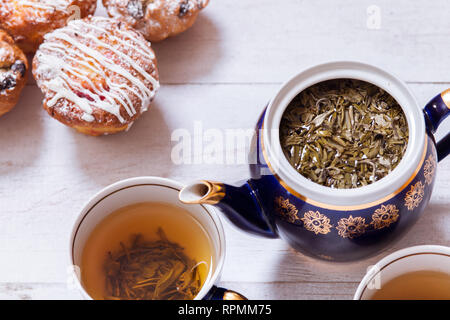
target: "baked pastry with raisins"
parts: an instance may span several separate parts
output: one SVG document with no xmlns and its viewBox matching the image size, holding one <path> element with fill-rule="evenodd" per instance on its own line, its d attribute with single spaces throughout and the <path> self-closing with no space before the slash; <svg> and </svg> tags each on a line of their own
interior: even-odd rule
<svg viewBox="0 0 450 320">
<path fill-rule="evenodd" d="M 143 34 L 148 41 L 160 41 L 183 32 L 192 26 L 196 20 L 200 11 L 208 5 L 209 0 L 103 0 L 103 3 L 107 10 L 110 16 L 121 20 L 127 22 Z"/>
<path fill-rule="evenodd" d="M 25 55 L 15 44 L 12 38 L 4 31 L 0 30 L 0 116 L 11 110 L 17 103 L 21 92 L 27 81 L 28 65 L 27 59 Z"/>
<path fill-rule="evenodd" d="M 83 18 L 94 13 L 96 9 L 97 0 L 0 0 L 0 27 L 7 31 L 25 53 L 34 53 L 42 42 L 45 34 L 66 25 L 70 20 Z"/>
<path fill-rule="evenodd" d="M 56 30 L 46 35 L 45 40 L 36 53 L 33 62 L 33 71 L 37 84 L 45 95 L 43 105 L 44 109 L 53 117 L 63 123 L 83 133 L 94 136 L 115 133 L 127 130 L 142 113 L 147 110 L 159 87 L 159 79 L 155 55 L 149 42 L 139 33 L 125 23 L 110 18 L 98 17 L 89 17 L 81 20 L 73 20 L 65 27 Z"/>
</svg>

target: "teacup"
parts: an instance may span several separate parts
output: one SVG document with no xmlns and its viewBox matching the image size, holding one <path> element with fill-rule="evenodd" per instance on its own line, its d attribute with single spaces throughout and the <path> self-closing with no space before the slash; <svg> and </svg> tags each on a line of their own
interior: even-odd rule
<svg viewBox="0 0 450 320">
<path fill-rule="evenodd" d="M 376 254 L 404 234 L 418 219 L 423 212 L 430 198 L 436 175 L 437 161 L 442 160 L 450 151 L 450 133 L 437 145 L 433 136 L 442 120 L 450 114 L 450 89 L 438 95 L 421 109 L 406 84 L 394 76 L 376 67 L 356 62 L 335 62 L 315 66 L 300 73 L 283 85 L 269 104 L 258 121 L 254 147 L 250 156 L 256 164 L 250 164 L 251 179 L 237 187 L 210 181 L 193 182 L 181 191 L 180 201 L 193 204 L 210 204 L 218 206 L 229 219 L 243 230 L 266 237 L 284 239 L 294 248 L 306 254 L 332 261 L 344 261 L 360 259 Z M 290 164 L 283 153 L 280 142 L 279 129 L 282 116 L 292 99 L 309 86 L 328 80 L 345 78 L 361 80 L 377 86 L 389 93 L 403 109 L 409 128 L 409 141 L 404 155 L 397 167 L 384 178 L 366 186 L 353 189 L 334 189 L 317 184 L 300 175 Z"/>
<path fill-rule="evenodd" d="M 184 208 L 183 212 L 188 212 L 203 228 L 211 239 L 213 255 L 211 269 L 207 278 L 195 299 L 222 300 L 241 300 L 246 298 L 235 292 L 216 286 L 220 278 L 225 256 L 225 237 L 222 223 L 212 208 L 204 205 L 198 205 L 192 206 L 181 203 L 178 199 L 178 194 L 184 185 L 172 180 L 155 177 L 138 177 L 121 181 L 107 187 L 100 191 L 86 203 L 81 211 L 77 220 L 74 225 L 70 241 L 70 264 L 80 269 L 83 250 L 90 235 L 98 224 L 117 209 L 130 205 L 145 202 L 161 202 Z M 84 298 L 91 299 L 78 272 L 77 282 Z"/>
<path fill-rule="evenodd" d="M 385 285 L 394 279 L 404 275 L 416 272 L 434 272 L 446 275 L 450 277 L 450 247 L 431 245 L 423 245 L 403 249 L 393 253 L 384 258 L 371 267 L 360 283 L 354 296 L 354 300 L 370 300 L 378 290 L 382 290 Z M 398 299 L 404 299 L 404 297 L 398 297 Z"/>
</svg>

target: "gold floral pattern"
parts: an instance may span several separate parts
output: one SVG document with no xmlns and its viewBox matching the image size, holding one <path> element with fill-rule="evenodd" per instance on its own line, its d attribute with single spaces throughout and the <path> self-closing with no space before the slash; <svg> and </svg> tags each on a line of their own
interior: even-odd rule
<svg viewBox="0 0 450 320">
<path fill-rule="evenodd" d="M 298 211 L 294 205 L 290 203 L 289 199 L 286 199 L 281 196 L 280 196 L 275 199 L 275 207 L 278 214 L 287 220 L 292 223 L 295 223 L 299 219 L 298 215 Z"/>
<path fill-rule="evenodd" d="M 348 218 L 344 218 L 340 219 L 336 228 L 338 230 L 338 234 L 342 237 L 344 238 L 348 238 L 352 239 L 361 236 L 365 231 L 368 226 L 365 222 L 365 218 L 360 217 L 356 217 L 354 218 L 351 214 Z"/>
<path fill-rule="evenodd" d="M 425 162 L 424 169 L 424 174 L 426 183 L 429 185 L 431 184 L 436 170 L 436 162 L 433 156 L 431 154 Z"/>
<path fill-rule="evenodd" d="M 331 230 L 332 226 L 330 223 L 330 219 L 318 211 L 314 212 L 315 211 L 309 211 L 305 213 L 302 219 L 304 226 L 308 231 L 314 232 L 316 235 L 320 233 L 321 234 L 328 234 Z"/>
<path fill-rule="evenodd" d="M 372 216 L 372 220 L 371 224 L 373 225 L 374 229 L 382 229 L 389 226 L 397 221 L 399 217 L 398 211 L 399 213 L 399 211 L 396 206 L 392 204 L 387 204 L 389 205 L 382 205 L 381 208 L 376 209 Z"/>
<path fill-rule="evenodd" d="M 419 206 L 423 199 L 424 195 L 424 184 L 420 181 L 419 181 L 414 185 L 412 185 L 410 190 L 406 193 L 405 200 L 405 205 L 410 211 Z"/>
</svg>

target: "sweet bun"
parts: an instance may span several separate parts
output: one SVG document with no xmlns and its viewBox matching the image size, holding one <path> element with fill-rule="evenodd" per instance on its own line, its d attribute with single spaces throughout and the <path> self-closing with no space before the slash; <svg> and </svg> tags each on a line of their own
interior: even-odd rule
<svg viewBox="0 0 450 320">
<path fill-rule="evenodd" d="M 200 11 L 208 5 L 209 0 L 103 0 L 103 3 L 111 17 L 119 19 L 128 23 L 143 34 L 148 41 L 160 41 L 183 32 L 192 26 L 196 20 Z"/>
<path fill-rule="evenodd" d="M 0 30 L 0 116 L 11 110 L 16 105 L 22 90 L 26 84 L 28 71 L 28 62 L 26 56 L 15 44 L 12 38 L 4 31 Z"/>
<path fill-rule="evenodd" d="M 141 114 L 147 110 L 159 86 L 159 79 L 156 59 L 150 44 L 137 32 L 125 23 L 110 18 L 90 17 L 82 20 L 73 20 L 67 26 L 46 35 L 44 43 L 40 47 L 33 60 L 33 71 L 37 84 L 45 95 L 43 106 L 51 116 L 63 123 L 83 133 L 95 136 L 120 132 L 128 129 Z"/>
<path fill-rule="evenodd" d="M 7 31 L 13 38 L 21 49 L 26 53 L 34 53 L 42 42 L 45 34 L 66 25 L 71 20 L 85 17 L 94 13 L 96 8 L 97 0 L 0 0 L 0 27 Z"/>
</svg>

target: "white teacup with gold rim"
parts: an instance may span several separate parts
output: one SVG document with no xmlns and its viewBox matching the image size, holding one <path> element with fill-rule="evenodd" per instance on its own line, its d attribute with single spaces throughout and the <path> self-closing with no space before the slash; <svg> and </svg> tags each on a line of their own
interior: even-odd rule
<svg viewBox="0 0 450 320">
<path fill-rule="evenodd" d="M 221 274 L 225 256 L 225 237 L 223 228 L 220 220 L 212 208 L 204 205 L 189 206 L 178 201 L 178 193 L 184 186 L 176 181 L 157 177 L 137 177 L 118 182 L 103 189 L 90 199 L 82 209 L 74 225 L 69 248 L 70 264 L 75 266 L 80 289 L 85 298 L 90 299 L 238 299 L 245 298 L 234 292 L 216 286 Z"/>
<path fill-rule="evenodd" d="M 359 285 L 354 297 L 355 300 L 421 300 L 425 299 L 438 300 L 450 300 L 450 247 L 431 245 L 423 245 L 403 249 L 395 252 L 384 258 L 371 267 Z"/>
</svg>

